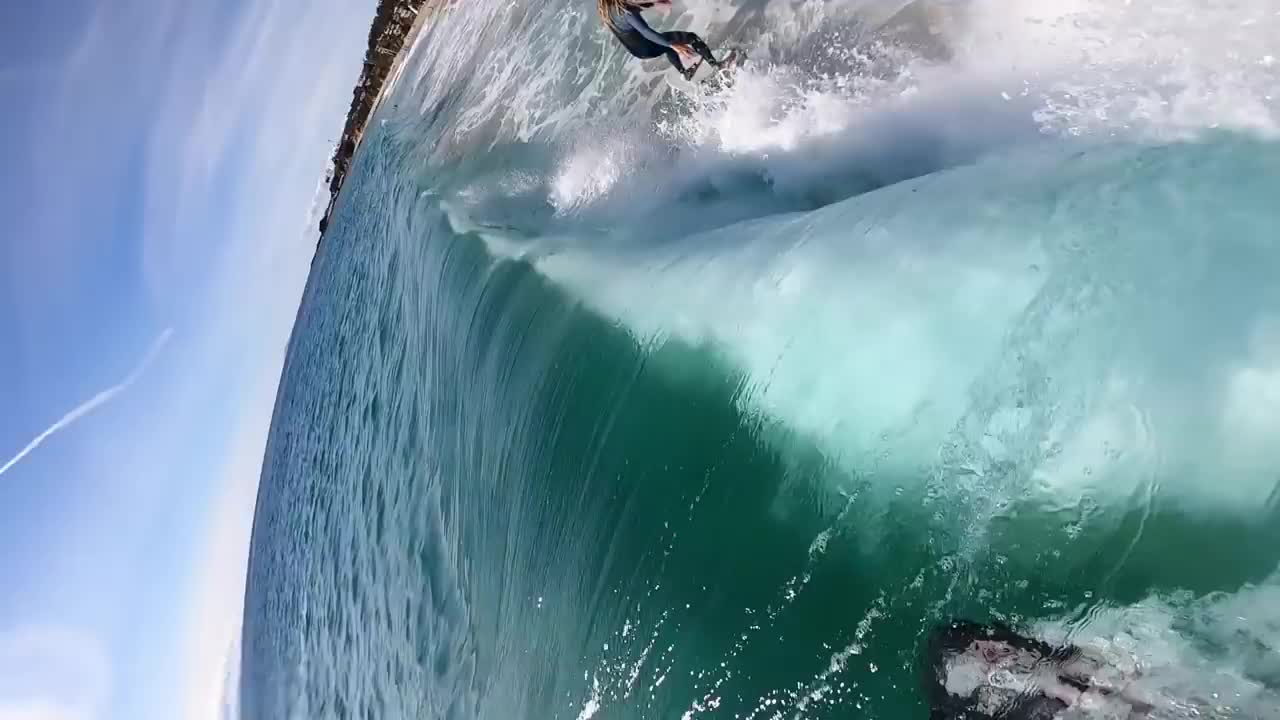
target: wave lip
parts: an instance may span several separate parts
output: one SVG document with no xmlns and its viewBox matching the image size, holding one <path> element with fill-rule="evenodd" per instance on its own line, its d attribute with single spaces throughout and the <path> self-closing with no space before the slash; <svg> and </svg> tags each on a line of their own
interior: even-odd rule
<svg viewBox="0 0 1280 720">
<path fill-rule="evenodd" d="M 1280 302 L 1272 283 L 1250 268 L 1280 266 L 1280 249 L 1268 228 L 1277 219 L 1267 194 L 1280 186 L 1277 146 L 1229 136 L 1204 144 L 1100 146 L 1083 153 L 1034 151 L 912 180 L 815 210 L 735 224 L 667 245 L 599 249 L 566 247 L 536 258 L 538 269 L 646 341 L 669 338 L 716 348 L 748 375 L 750 405 L 794 431 L 821 440 L 833 457 L 907 473 L 949 443 L 965 443 L 973 464 L 991 466 L 1022 456 L 1029 482 L 1069 492 L 1106 488 L 1122 497 L 1153 471 L 1165 479 L 1165 490 L 1217 505 L 1256 509 L 1275 487 L 1266 470 L 1280 464 L 1280 458 L 1257 442 L 1280 416 L 1273 382 L 1280 355 L 1273 330 Z M 1234 477 L 1225 488 L 1205 479 L 1218 470 Z M 1257 181 L 1245 192 L 1232 180 L 1242 175 Z M 1125 468 L 1122 479 L 1104 471 L 1109 465 Z"/>
</svg>

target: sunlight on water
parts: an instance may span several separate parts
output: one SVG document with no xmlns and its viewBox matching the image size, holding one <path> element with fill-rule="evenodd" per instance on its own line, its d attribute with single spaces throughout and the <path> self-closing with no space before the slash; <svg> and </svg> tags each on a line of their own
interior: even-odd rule
<svg viewBox="0 0 1280 720">
<path fill-rule="evenodd" d="M 635 63 L 614 46 L 589 5 L 482 2 L 456 3 L 431 20 L 361 152 L 318 256 L 289 356 L 264 470 L 246 604 L 243 717 L 602 718 L 819 718 L 927 716 L 933 631 L 956 619 L 996 624 L 1094 659 L 1090 690 L 1044 690 L 1080 699 L 1057 717 L 1105 718 L 1138 706 L 1152 718 L 1264 718 L 1280 713 L 1276 596 L 1280 546 L 1280 248 L 1278 111 L 1280 14 L 1265 0 L 946 2 L 689 2 L 654 25 L 692 29 L 750 58 L 729 87 L 685 96 L 666 85 L 662 62 Z M 1024 688 L 1022 675 L 980 676 L 978 686 Z"/>
</svg>

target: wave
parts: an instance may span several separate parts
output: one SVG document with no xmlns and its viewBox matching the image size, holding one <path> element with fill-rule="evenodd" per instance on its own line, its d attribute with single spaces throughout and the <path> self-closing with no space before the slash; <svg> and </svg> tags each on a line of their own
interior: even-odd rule
<svg viewBox="0 0 1280 720">
<path fill-rule="evenodd" d="M 1272 602 L 1280 542 L 1280 457 L 1270 441 L 1280 430 L 1280 251 L 1273 200 L 1280 188 L 1275 59 L 1267 54 L 1280 20 L 1265 2 L 1171 2 L 1156 7 L 1107 2 L 750 2 L 690 2 L 668 22 L 748 49 L 750 60 L 729 90 L 687 97 L 669 90 L 655 65 L 628 61 L 601 31 L 590 7 L 561 3 L 454 3 L 427 28 L 357 157 L 300 310 L 264 468 L 246 605 L 242 717 L 771 717 L 918 716 L 924 711 L 915 676 L 925 628 L 954 616 L 999 619 L 1046 638 L 1092 645 L 1114 662 L 1146 667 L 1144 690 L 1225 717 L 1269 716 L 1276 702 Z"/>
<path fill-rule="evenodd" d="M 1264 40 L 1280 20 L 1260 2 L 1204 7 L 1195 22 L 1171 12 L 1082 0 L 1071 3 L 940 3 L 695 6 L 687 20 L 749 41 L 753 58 L 729 91 L 691 99 L 650 92 L 658 122 L 590 119 L 605 110 L 570 101 L 539 129 L 490 146 L 496 167 L 468 161 L 432 188 L 461 230 L 483 230 L 495 252 L 523 258 L 646 341 L 669 336 L 714 347 L 751 378 L 750 406 L 856 466 L 871 458 L 897 475 L 915 471 L 954 435 L 969 433 L 960 463 L 978 475 L 1034 442 L 1046 446 L 1020 465 L 1026 485 L 1072 496 L 1105 488 L 1119 498 L 1130 498 L 1167 462 L 1184 485 L 1165 492 L 1200 506 L 1273 510 L 1272 457 L 1250 438 L 1275 428 L 1275 409 L 1245 409 L 1244 397 L 1271 397 L 1275 298 L 1262 275 L 1232 283 L 1233 261 L 1261 267 L 1276 261 L 1266 232 L 1268 196 L 1276 187 L 1273 91 L 1278 77 Z M 999 405 L 1047 378 L 1070 380 L 1041 400 L 1073 411 Z M 1156 406 L 1204 420 L 1184 427 L 1151 425 Z M 551 32 L 541 11 L 523 10 L 515 32 Z M 1182 331 L 1197 339 L 1194 351 L 1167 335 L 1178 312 L 1190 320 Z M 574 16 L 555 32 L 591 38 L 590 17 Z M 499 110 L 507 117 L 539 115 L 515 93 Z M 1207 468 L 1230 469 L 1230 488 L 1212 487 L 1201 480 Z M 1187 305 L 1240 308 L 1229 323 Z M 1115 323 L 1125 326 L 1129 357 L 1116 357 Z M 611 99 L 638 102 L 628 82 Z M 1051 355 L 1026 368 L 1029 347 Z M 480 11 L 462 11 L 448 22 L 469 23 Z M 1151 312 L 1156 297 L 1169 314 Z M 555 59 L 538 70 L 555 75 Z"/>
<path fill-rule="evenodd" d="M 1164 146 L 1105 146 L 1086 151 L 1026 153 L 911 181 L 808 212 L 733 224 L 666 244 L 553 241 L 541 250 L 490 227 L 493 250 L 534 256 L 538 270 L 628 327 L 644 342 L 672 336 L 721 351 L 752 378 L 752 407 L 821 442 L 837 457 L 909 465 L 934 456 L 950 433 L 977 432 L 969 465 L 993 464 L 1038 446 L 1022 469 L 1036 485 L 1077 493 L 1095 487 L 1127 497 L 1154 467 L 1179 468 L 1187 487 L 1171 488 L 1203 507 L 1231 506 L 1272 511 L 1274 457 L 1264 439 L 1280 427 L 1275 394 L 1279 297 L 1262 269 L 1280 262 L 1269 228 L 1270 198 L 1280 185 L 1276 147 L 1225 135 L 1217 143 Z M 668 219 L 721 201 L 677 194 L 671 207 L 646 207 L 645 214 Z M 766 185 L 756 193 L 722 192 L 762 213 L 761 194 L 786 206 L 788 193 Z M 1206 483 L 1196 468 L 1230 469 L 1231 483 Z M 1053 381 L 1053 392 L 1037 391 L 1036 384 Z M 1253 179 L 1247 188 L 1233 182 L 1239 175 Z M 618 234 L 638 233 L 625 223 Z"/>
</svg>

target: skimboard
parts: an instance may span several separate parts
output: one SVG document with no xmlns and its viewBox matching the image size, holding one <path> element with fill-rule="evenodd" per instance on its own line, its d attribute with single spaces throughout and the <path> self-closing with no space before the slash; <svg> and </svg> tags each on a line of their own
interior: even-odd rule
<svg viewBox="0 0 1280 720">
<path fill-rule="evenodd" d="M 668 84 L 672 89 L 687 95 L 702 95 L 709 91 L 716 91 L 729 86 L 735 73 L 745 59 L 745 51 L 735 48 L 728 50 L 720 66 L 713 66 L 705 62 L 700 62 L 692 75 L 691 79 L 685 79 L 679 72 L 669 71 L 664 74 Z"/>
</svg>

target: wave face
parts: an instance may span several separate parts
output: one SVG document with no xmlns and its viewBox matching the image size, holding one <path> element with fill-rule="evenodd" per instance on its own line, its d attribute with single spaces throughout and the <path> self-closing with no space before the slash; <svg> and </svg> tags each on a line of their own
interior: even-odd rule
<svg viewBox="0 0 1280 720">
<path fill-rule="evenodd" d="M 1155 717 L 1263 718 L 1280 714 L 1280 268 L 1280 66 L 1273 55 L 1280 19 L 1269 1 L 872 3 L 692 2 L 661 25 L 699 30 L 714 44 L 747 47 L 750 59 L 732 88 L 691 98 L 668 89 L 661 64 L 630 61 L 601 30 L 590 4 L 474 1 L 438 11 L 366 137 L 316 259 L 289 350 L 261 479 L 246 598 L 239 714 L 249 718 L 926 718 L 920 679 L 927 630 L 951 618 L 1003 621 L 1036 636 L 1091 646 L 1120 666 L 1137 666 Z"/>
</svg>

